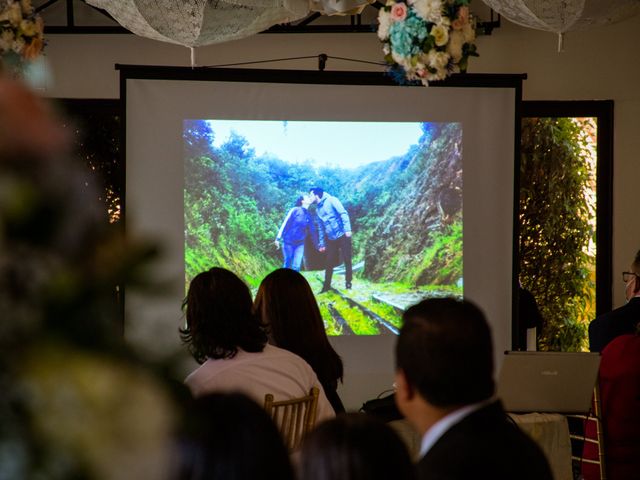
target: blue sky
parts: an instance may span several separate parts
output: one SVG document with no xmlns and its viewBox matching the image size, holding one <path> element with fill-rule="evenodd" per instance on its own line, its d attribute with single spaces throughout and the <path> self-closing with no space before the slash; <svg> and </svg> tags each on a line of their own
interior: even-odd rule
<svg viewBox="0 0 640 480">
<path fill-rule="evenodd" d="M 208 120 L 214 133 L 214 145 L 218 147 L 225 142 L 233 131 L 246 138 L 258 156 L 269 153 L 289 163 L 299 163 L 309 160 L 318 166 L 327 165 L 351 168 L 404 154 L 412 144 L 416 144 L 422 133 L 419 122 L 339 122 L 297 121 Z"/>
</svg>

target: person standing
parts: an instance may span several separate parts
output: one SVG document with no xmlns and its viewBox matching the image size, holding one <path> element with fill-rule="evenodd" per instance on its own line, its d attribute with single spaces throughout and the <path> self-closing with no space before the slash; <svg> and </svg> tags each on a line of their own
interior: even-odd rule
<svg viewBox="0 0 640 480">
<path fill-rule="evenodd" d="M 334 266 L 339 263 L 340 254 L 342 256 L 345 267 L 345 288 L 349 290 L 352 286 L 352 233 L 349 215 L 339 199 L 329 194 L 319 187 L 314 187 L 310 191 L 312 202 L 317 205 L 316 213 L 320 222 L 319 235 L 319 251 L 326 251 L 325 276 L 321 294 L 330 290 Z"/>
<path fill-rule="evenodd" d="M 308 211 L 311 200 L 311 196 L 299 196 L 296 200 L 295 205 L 288 213 L 283 222 L 278 232 L 275 242 L 276 248 L 280 248 L 281 244 L 283 253 L 283 268 L 288 268 L 296 271 L 300 271 L 304 254 L 305 242 L 306 238 L 310 237 L 316 248 L 319 248 L 317 230 Z"/>
</svg>

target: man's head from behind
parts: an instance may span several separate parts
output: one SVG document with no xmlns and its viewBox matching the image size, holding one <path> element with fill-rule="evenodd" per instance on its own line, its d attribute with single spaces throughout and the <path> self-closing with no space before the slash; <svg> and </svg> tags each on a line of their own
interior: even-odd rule
<svg viewBox="0 0 640 480">
<path fill-rule="evenodd" d="M 494 394 L 495 388 L 493 377 L 493 349 L 490 329 L 482 312 L 472 303 L 449 298 L 425 300 L 409 308 L 403 316 L 404 323 L 396 347 L 396 360 L 398 385 L 397 400 L 400 410 L 405 410 L 410 402 L 425 402 L 435 408 L 450 409 L 486 400 Z"/>
</svg>

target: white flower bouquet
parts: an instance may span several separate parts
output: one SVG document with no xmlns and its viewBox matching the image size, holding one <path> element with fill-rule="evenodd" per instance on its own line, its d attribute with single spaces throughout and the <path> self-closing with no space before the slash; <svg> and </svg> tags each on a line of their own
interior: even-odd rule
<svg viewBox="0 0 640 480">
<path fill-rule="evenodd" d="M 44 25 L 41 17 L 36 14 L 30 0 L 0 0 L 0 59 L 4 58 L 13 64 L 19 64 L 25 61 L 32 61 L 38 57 L 44 46 L 44 40 L 43 35 Z"/>
<path fill-rule="evenodd" d="M 443 80 L 452 73 L 466 71 L 469 56 L 478 56 L 474 42 L 475 38 L 475 23 L 469 11 L 469 0 L 389 0 L 384 8 L 380 9 L 378 18 L 379 24 L 377 34 L 382 43 L 386 62 L 391 66 L 391 70 L 410 82 L 418 81 L 427 86 L 429 81 Z"/>
</svg>

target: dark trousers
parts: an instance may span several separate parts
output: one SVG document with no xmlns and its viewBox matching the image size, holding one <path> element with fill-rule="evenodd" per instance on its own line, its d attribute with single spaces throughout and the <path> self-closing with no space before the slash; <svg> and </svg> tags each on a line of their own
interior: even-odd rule
<svg viewBox="0 0 640 480">
<path fill-rule="evenodd" d="M 350 286 L 352 281 L 352 243 L 351 238 L 344 235 L 335 240 L 326 240 L 326 264 L 324 284 L 324 288 L 329 288 L 331 285 L 333 270 L 334 266 L 339 264 L 341 254 L 345 267 L 345 281 L 348 286 Z"/>
</svg>

